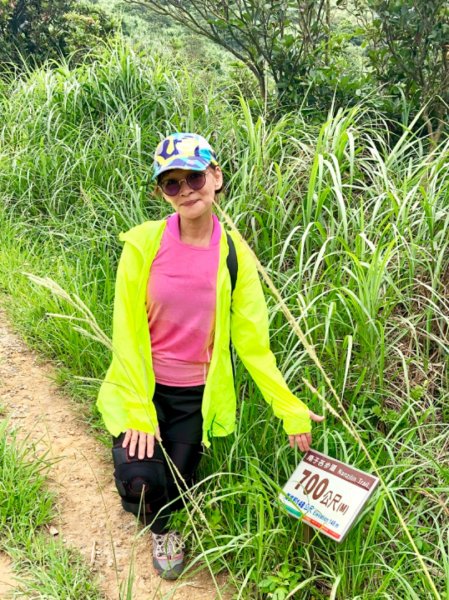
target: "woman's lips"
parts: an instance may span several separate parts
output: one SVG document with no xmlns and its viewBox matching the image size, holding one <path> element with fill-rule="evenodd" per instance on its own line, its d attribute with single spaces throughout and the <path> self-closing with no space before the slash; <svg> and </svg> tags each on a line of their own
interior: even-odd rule
<svg viewBox="0 0 449 600">
<path fill-rule="evenodd" d="M 197 200 L 192 200 L 190 201 L 185 202 L 181 205 L 184 206 L 191 206 L 197 202 Z"/>
</svg>

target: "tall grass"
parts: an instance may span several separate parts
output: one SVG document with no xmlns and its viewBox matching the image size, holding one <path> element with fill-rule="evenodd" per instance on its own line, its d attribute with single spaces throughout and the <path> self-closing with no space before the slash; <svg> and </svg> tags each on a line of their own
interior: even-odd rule
<svg viewBox="0 0 449 600">
<path fill-rule="evenodd" d="M 52 538 L 44 526 L 50 524 L 54 516 L 53 503 L 54 498 L 48 490 L 46 479 L 49 465 L 45 457 L 37 458 L 30 442 L 18 442 L 10 423 L 2 419 L 0 423 L 0 531 L 1 537 L 0 548 L 11 556 L 17 576 L 17 581 L 14 590 L 15 597 L 22 597 L 46 600 L 70 600 L 74 598 L 84 598 L 88 600 L 99 600 L 101 595 L 90 571 L 77 551 L 65 547 L 61 541 Z"/>
<path fill-rule="evenodd" d="M 314 446 L 370 472 L 375 464 L 384 482 L 345 541 L 339 545 L 318 535 L 303 539 L 302 525 L 283 513 L 276 497 L 300 456 L 288 449 L 285 434 L 240 364 L 235 380 L 240 402 L 236 434 L 215 441 L 203 461 L 196 506 L 184 526 L 201 534 L 192 536 L 192 571 L 204 559 L 214 569 L 226 568 L 232 575 L 237 598 L 341 598 L 446 598 L 448 591 L 449 565 L 447 507 L 449 484 L 448 449 L 448 367 L 449 212 L 448 143 L 430 153 L 412 123 L 404 123 L 404 135 L 392 142 L 381 116 L 359 107 L 325 114 L 320 127 L 310 125 L 302 113 L 292 113 L 273 123 L 245 103 L 226 102 L 226 90 L 235 86 L 221 77 L 205 86 L 202 71 L 191 74 L 165 57 L 137 55 L 123 45 L 108 50 L 99 63 L 73 71 L 64 67 L 52 72 L 41 71 L 13 84 L 2 98 L 0 177 L 2 250 L 0 254 L 0 285 L 15 299 L 11 311 L 25 336 L 61 364 L 61 378 L 89 408 L 108 363 L 108 350 L 96 340 L 84 336 L 66 319 L 50 319 L 47 312 L 80 317 L 73 305 L 31 283 L 21 272 L 50 277 L 72 296 L 78 296 L 92 312 L 100 328 L 110 335 L 115 268 L 120 251 L 116 234 L 145 219 L 164 216 L 168 208 L 152 197 L 149 181 L 152 151 L 159 137 L 176 129 L 200 131 L 217 147 L 228 185 L 220 205 L 255 251 L 309 347 L 308 352 L 285 317 L 277 295 L 267 287 L 274 350 L 291 388 L 317 412 L 327 412 L 326 423 L 314 431 Z M 209 519 L 206 528 L 198 509 Z M 332 415 L 335 410 L 347 425 Z"/>
</svg>

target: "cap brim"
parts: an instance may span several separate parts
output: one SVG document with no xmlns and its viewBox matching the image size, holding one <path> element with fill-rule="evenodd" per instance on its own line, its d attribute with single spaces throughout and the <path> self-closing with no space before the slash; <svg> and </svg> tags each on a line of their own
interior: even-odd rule
<svg viewBox="0 0 449 600">
<path fill-rule="evenodd" d="M 219 164 L 212 160 L 207 160 L 200 157 L 195 157 L 195 162 L 190 163 L 184 159 L 177 158 L 159 168 L 152 176 L 152 180 L 154 180 L 161 174 L 168 171 L 178 169 L 182 170 L 197 171 L 202 171 L 206 169 L 209 165 L 214 164 Z"/>
</svg>

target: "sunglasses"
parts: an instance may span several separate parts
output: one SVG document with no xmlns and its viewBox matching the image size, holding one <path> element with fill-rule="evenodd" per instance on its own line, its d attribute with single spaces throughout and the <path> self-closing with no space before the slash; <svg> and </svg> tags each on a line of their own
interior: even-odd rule
<svg viewBox="0 0 449 600">
<path fill-rule="evenodd" d="M 159 186 L 167 196 L 176 196 L 180 192 L 183 180 L 192 190 L 197 191 L 203 188 L 206 182 L 206 171 L 191 171 L 185 178 L 179 179 L 167 178 L 160 181 Z"/>
</svg>

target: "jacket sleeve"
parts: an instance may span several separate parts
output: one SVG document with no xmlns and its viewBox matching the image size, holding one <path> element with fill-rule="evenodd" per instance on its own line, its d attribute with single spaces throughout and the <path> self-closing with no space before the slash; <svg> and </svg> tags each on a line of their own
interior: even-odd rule
<svg viewBox="0 0 449 600">
<path fill-rule="evenodd" d="M 114 435 L 131 428 L 153 434 L 157 426 L 157 420 L 155 408 L 151 400 L 153 394 L 148 383 L 154 378 L 147 367 L 150 359 L 146 354 L 145 344 L 139 344 L 139 337 L 137 331 L 140 325 L 137 315 L 136 294 L 140 281 L 140 257 L 130 244 L 125 243 L 117 270 L 113 314 L 112 361 L 99 392 L 97 404 L 109 431 Z"/>
<path fill-rule="evenodd" d="M 247 248 L 238 240 L 236 244 L 238 260 L 238 272 L 236 285 L 233 293 L 231 311 L 231 339 L 238 354 L 244 365 L 259 388 L 266 401 L 272 406 L 274 414 L 283 421 L 284 430 L 289 434 L 298 434 L 311 432 L 311 424 L 308 407 L 290 391 L 281 373 L 276 365 L 276 359 L 270 348 L 268 320 L 268 313 L 266 303 L 254 260 Z"/>
</svg>

